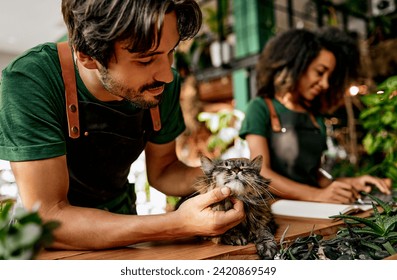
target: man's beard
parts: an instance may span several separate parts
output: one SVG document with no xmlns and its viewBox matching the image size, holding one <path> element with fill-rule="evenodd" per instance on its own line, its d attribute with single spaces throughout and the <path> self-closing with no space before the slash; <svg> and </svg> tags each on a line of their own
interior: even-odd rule
<svg viewBox="0 0 397 280">
<path fill-rule="evenodd" d="M 155 88 L 164 85 L 164 83 L 157 82 L 152 84 L 148 84 L 143 86 L 136 91 L 130 88 L 125 88 L 122 84 L 111 77 L 108 73 L 106 68 L 99 69 L 100 77 L 102 84 L 107 91 L 111 94 L 115 96 L 119 97 L 132 103 L 136 106 L 143 109 L 148 109 L 157 106 L 161 100 L 162 94 L 155 96 L 153 101 L 149 101 L 144 98 L 144 91 L 151 88 Z"/>
</svg>

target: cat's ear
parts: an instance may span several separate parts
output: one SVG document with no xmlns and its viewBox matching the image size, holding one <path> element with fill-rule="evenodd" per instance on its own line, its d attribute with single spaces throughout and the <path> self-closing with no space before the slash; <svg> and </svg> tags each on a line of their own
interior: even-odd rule
<svg viewBox="0 0 397 280">
<path fill-rule="evenodd" d="M 252 167 L 260 173 L 262 165 L 263 160 L 263 156 L 261 155 L 259 155 L 255 157 L 251 162 Z"/>
<path fill-rule="evenodd" d="M 212 160 L 209 158 L 203 155 L 200 158 L 201 164 L 201 168 L 203 172 L 207 175 L 210 175 L 212 172 L 214 168 L 214 164 Z"/>
</svg>

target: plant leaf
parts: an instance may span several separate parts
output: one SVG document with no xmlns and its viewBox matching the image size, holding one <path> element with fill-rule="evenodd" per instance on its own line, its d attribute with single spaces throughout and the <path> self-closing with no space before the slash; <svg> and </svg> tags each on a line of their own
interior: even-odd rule
<svg viewBox="0 0 397 280">
<path fill-rule="evenodd" d="M 335 218 L 344 219 L 349 219 L 362 223 L 370 228 L 374 230 L 374 232 L 380 234 L 378 235 L 383 235 L 384 229 L 377 224 L 373 222 L 368 219 L 355 216 L 347 215 L 335 215 L 337 216 L 332 216 L 329 218 Z"/>
<path fill-rule="evenodd" d="M 377 251 L 381 251 L 382 249 L 381 247 L 373 243 L 369 242 L 365 240 L 360 240 L 360 243 L 365 246 Z"/>
<path fill-rule="evenodd" d="M 389 216 L 391 217 L 386 217 L 384 220 L 384 224 L 385 232 L 387 233 L 394 230 L 396 228 L 397 222 L 397 216 Z"/>
<path fill-rule="evenodd" d="M 379 112 L 381 108 L 377 106 L 373 106 L 375 107 L 370 107 L 366 109 L 363 109 L 360 114 L 359 118 L 362 119 L 364 119 Z"/>
<path fill-rule="evenodd" d="M 362 193 L 365 195 L 369 197 L 379 205 L 384 211 L 386 215 L 389 215 L 391 213 L 392 209 L 392 207 L 377 197 L 369 193 Z M 375 208 L 373 205 L 374 211 L 375 211 L 376 206 Z M 377 212 L 377 209 L 376 210 Z"/>
</svg>

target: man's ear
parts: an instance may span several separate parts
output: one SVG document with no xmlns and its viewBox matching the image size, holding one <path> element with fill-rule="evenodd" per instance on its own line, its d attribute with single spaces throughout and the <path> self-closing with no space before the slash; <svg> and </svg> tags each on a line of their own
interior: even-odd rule
<svg viewBox="0 0 397 280">
<path fill-rule="evenodd" d="M 97 61 L 90 56 L 87 55 L 81 52 L 77 51 L 75 52 L 76 58 L 80 63 L 83 66 L 88 69 L 98 69 L 97 63 L 98 63 Z"/>
</svg>

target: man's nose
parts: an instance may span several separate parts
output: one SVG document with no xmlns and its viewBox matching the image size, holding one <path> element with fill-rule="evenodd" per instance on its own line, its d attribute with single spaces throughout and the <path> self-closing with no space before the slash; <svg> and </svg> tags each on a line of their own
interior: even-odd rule
<svg viewBox="0 0 397 280">
<path fill-rule="evenodd" d="M 169 83 L 173 81 L 174 77 L 173 72 L 171 68 L 173 60 L 168 58 L 167 58 L 163 60 L 162 60 L 160 64 L 158 65 L 157 72 L 156 72 L 154 77 L 156 81 L 164 82 L 165 83 Z"/>
</svg>

